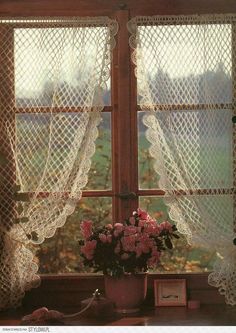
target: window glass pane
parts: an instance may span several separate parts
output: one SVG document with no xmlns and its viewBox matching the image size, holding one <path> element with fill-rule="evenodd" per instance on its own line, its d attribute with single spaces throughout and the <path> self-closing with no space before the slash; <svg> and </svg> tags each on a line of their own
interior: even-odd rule
<svg viewBox="0 0 236 333">
<path fill-rule="evenodd" d="M 102 121 L 99 127 L 99 135 L 96 141 L 96 150 L 94 156 L 92 157 L 92 161 L 91 168 L 88 175 L 88 182 L 85 188 L 87 190 L 106 190 L 112 188 L 112 172 L 111 149 L 111 114 L 108 112 L 102 112 Z"/>
<path fill-rule="evenodd" d="M 85 272 L 85 270 L 82 266 L 82 262 L 79 255 L 79 250 L 78 239 L 81 238 L 80 227 L 80 221 L 87 219 L 94 221 L 94 225 L 103 225 L 112 222 L 112 198 L 82 198 L 79 203 L 74 213 L 68 217 L 66 224 L 61 228 L 58 229 L 53 237 L 45 240 L 43 244 L 36 246 L 31 246 L 36 254 L 39 267 L 39 273 L 43 274 L 52 273 L 62 273 Z"/>
<path fill-rule="evenodd" d="M 208 251 L 202 247 L 192 246 L 188 245 L 183 235 L 180 236 L 182 237 L 174 242 L 175 248 L 172 250 L 165 251 L 162 255 L 160 264 L 155 272 L 169 272 L 173 273 L 190 272 L 204 272 L 211 271 L 213 267 L 216 257 L 216 253 Z M 146 211 L 158 221 L 162 221 L 167 220 L 173 223 L 169 217 L 168 213 L 168 209 L 164 202 L 163 198 L 151 197 L 139 197 L 139 206 Z"/>
<path fill-rule="evenodd" d="M 162 153 L 164 160 L 163 164 L 170 173 L 173 160 L 183 175 L 188 175 L 188 184 L 191 184 L 191 189 L 230 188 L 233 186 L 232 149 L 232 110 L 198 110 L 180 111 L 161 112 L 155 112 L 155 120 L 159 125 L 162 131 L 162 135 L 157 133 L 156 137 L 157 141 L 163 135 L 162 144 Z M 139 134 L 139 183 L 141 188 L 158 188 L 156 172 L 154 170 L 154 161 L 149 155 L 148 149 L 150 144 L 145 137 L 145 127 L 142 122 L 143 112 L 138 112 Z M 166 146 L 171 154 L 171 159 L 166 151 Z M 165 144 L 164 148 L 163 140 Z"/>
<path fill-rule="evenodd" d="M 139 169 L 138 167 L 139 173 L 139 188 L 144 189 L 153 189 L 151 188 L 157 189 L 159 188 L 158 183 L 159 178 L 160 178 L 154 169 L 154 160 L 151 156 L 149 152 L 150 142 L 146 139 L 146 135 L 145 135 L 147 128 L 143 123 L 142 119 L 145 113 L 143 112 L 138 112 L 138 163 Z"/>
<path fill-rule="evenodd" d="M 80 130 L 80 117 L 83 113 L 79 112 L 77 113 L 51 114 L 16 114 L 16 134 L 17 160 L 20 173 L 22 187 L 22 191 L 35 191 L 39 183 L 46 164 L 47 158 L 48 148 L 50 133 L 50 125 L 51 119 L 57 123 L 59 117 L 64 117 L 59 124 L 63 122 L 60 134 L 58 129 L 53 142 L 52 149 L 50 153 L 52 157 L 50 162 L 56 166 L 51 168 L 48 163 L 47 173 L 51 172 L 55 174 L 60 174 L 60 169 L 67 161 L 67 156 L 69 155 L 73 140 L 78 130 Z M 103 189 L 107 189 L 111 188 L 111 140 L 110 117 L 110 113 L 105 112 L 101 114 L 103 120 L 99 126 L 99 135 L 96 141 L 96 151 L 92 161 L 87 188 L 96 190 Z M 79 151 L 76 158 L 81 159 Z M 42 188 L 41 191 L 47 191 L 47 188 Z"/>
<path fill-rule="evenodd" d="M 85 27 L 83 28 L 29 28 L 25 29 L 19 28 L 14 30 L 15 89 L 16 103 L 16 107 L 31 107 L 52 106 L 52 104 L 64 107 L 78 106 L 85 107 L 92 104 L 94 93 L 91 89 L 91 72 L 95 72 L 92 79 L 98 82 L 100 78 L 99 67 L 103 66 L 103 58 L 105 43 L 105 31 L 106 27 Z M 105 105 L 110 105 L 110 77 L 104 92 L 103 99 Z M 97 71 L 93 69 L 96 67 Z"/>
<path fill-rule="evenodd" d="M 230 24 L 202 24 L 193 25 L 176 25 L 142 26 L 138 26 L 138 34 L 142 49 L 142 61 L 140 65 L 147 75 L 150 92 L 153 104 L 188 104 L 227 103 L 231 103 L 232 99 L 232 55 L 231 46 L 232 40 Z M 140 89 L 138 80 L 138 90 Z"/>
</svg>

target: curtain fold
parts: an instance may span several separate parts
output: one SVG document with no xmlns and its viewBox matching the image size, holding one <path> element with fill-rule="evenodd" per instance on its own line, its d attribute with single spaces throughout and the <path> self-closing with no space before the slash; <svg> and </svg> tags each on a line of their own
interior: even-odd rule
<svg viewBox="0 0 236 333">
<path fill-rule="evenodd" d="M 234 212 L 235 208 L 235 132 L 232 125 L 232 117 L 235 111 L 235 56 L 236 52 L 235 35 L 236 15 L 219 15 L 169 16 L 137 17 L 128 22 L 128 28 L 131 33 L 130 46 L 134 49 L 132 57 L 135 64 L 138 87 L 138 102 L 141 110 L 146 112 L 143 121 L 147 128 L 146 136 L 150 143 L 150 153 L 155 161 L 155 170 L 161 177 L 157 188 L 165 189 L 165 201 L 169 208 L 170 218 L 177 223 L 179 231 L 185 235 L 189 243 L 206 247 L 217 252 L 219 257 L 213 271 L 209 276 L 209 283 L 219 288 L 219 292 L 225 296 L 226 303 L 236 305 L 236 289 L 235 260 L 236 248 L 233 241 L 236 236 L 234 228 L 235 222 Z"/>
<path fill-rule="evenodd" d="M 101 112 L 104 106 L 103 96 L 110 73 L 111 54 L 115 44 L 114 36 L 117 32 L 117 23 L 107 17 L 84 18 L 22 19 L 1 20 L 0 25 L 0 54 L 1 64 L 0 75 L 2 82 L 0 90 L 1 132 L 1 151 L 7 156 L 7 163 L 1 168 L 2 178 L 0 213 L 1 220 L 0 237 L 1 241 L 0 266 L 0 309 L 19 305 L 25 291 L 39 285 L 40 280 L 36 273 L 38 268 L 27 245 L 31 243 L 41 244 L 45 238 L 53 236 L 57 228 L 63 226 L 68 215 L 72 214 L 86 184 L 91 163 L 91 158 L 95 151 L 95 143 L 98 133 L 97 127 L 101 120 Z"/>
</svg>

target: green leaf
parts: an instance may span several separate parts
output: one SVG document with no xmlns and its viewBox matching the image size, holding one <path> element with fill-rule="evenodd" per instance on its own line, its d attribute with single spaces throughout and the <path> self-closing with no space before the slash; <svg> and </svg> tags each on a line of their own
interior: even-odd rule
<svg viewBox="0 0 236 333">
<path fill-rule="evenodd" d="M 177 239 L 179 239 L 181 237 L 176 234 L 173 234 L 171 235 Z"/>
<path fill-rule="evenodd" d="M 169 237 L 168 236 L 165 240 L 165 244 L 168 249 L 172 249 L 173 247 L 172 243 Z"/>
<path fill-rule="evenodd" d="M 172 229 L 173 231 L 177 231 L 177 229 L 176 225 L 172 225 Z"/>
</svg>

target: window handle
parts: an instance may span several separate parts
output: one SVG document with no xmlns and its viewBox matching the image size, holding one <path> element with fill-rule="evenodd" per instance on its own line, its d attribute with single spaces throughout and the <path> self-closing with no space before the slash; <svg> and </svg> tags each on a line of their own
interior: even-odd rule
<svg viewBox="0 0 236 333">
<path fill-rule="evenodd" d="M 137 198 L 137 194 L 134 192 L 122 192 L 124 193 L 120 193 L 116 195 L 118 197 L 123 200 L 130 200 L 135 199 Z"/>
</svg>

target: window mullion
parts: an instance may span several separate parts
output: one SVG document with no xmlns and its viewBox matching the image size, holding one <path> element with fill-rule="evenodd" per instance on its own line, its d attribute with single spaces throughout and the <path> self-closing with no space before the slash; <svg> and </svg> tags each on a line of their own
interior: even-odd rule
<svg viewBox="0 0 236 333">
<path fill-rule="evenodd" d="M 133 191 L 133 187 L 131 174 L 134 172 L 132 162 L 133 158 L 132 154 L 133 148 L 131 144 L 133 135 L 134 133 L 133 128 L 135 125 L 131 116 L 131 105 L 130 101 L 131 95 L 131 77 L 130 70 L 131 68 L 130 59 L 129 36 L 127 27 L 127 23 L 129 19 L 129 11 L 125 10 L 121 10 L 117 12 L 117 19 L 119 26 L 119 30 L 117 38 L 117 48 L 118 52 L 117 59 L 117 65 L 118 69 L 117 78 L 117 88 L 118 100 L 117 109 L 114 115 L 113 127 L 116 138 L 115 156 L 119 156 L 116 166 L 117 168 L 114 177 L 118 180 L 116 190 L 116 194 L 131 192 Z M 135 200 L 125 199 L 127 200 L 121 198 L 116 195 L 116 220 L 122 220 L 130 215 L 132 211 L 132 205 Z"/>
</svg>

